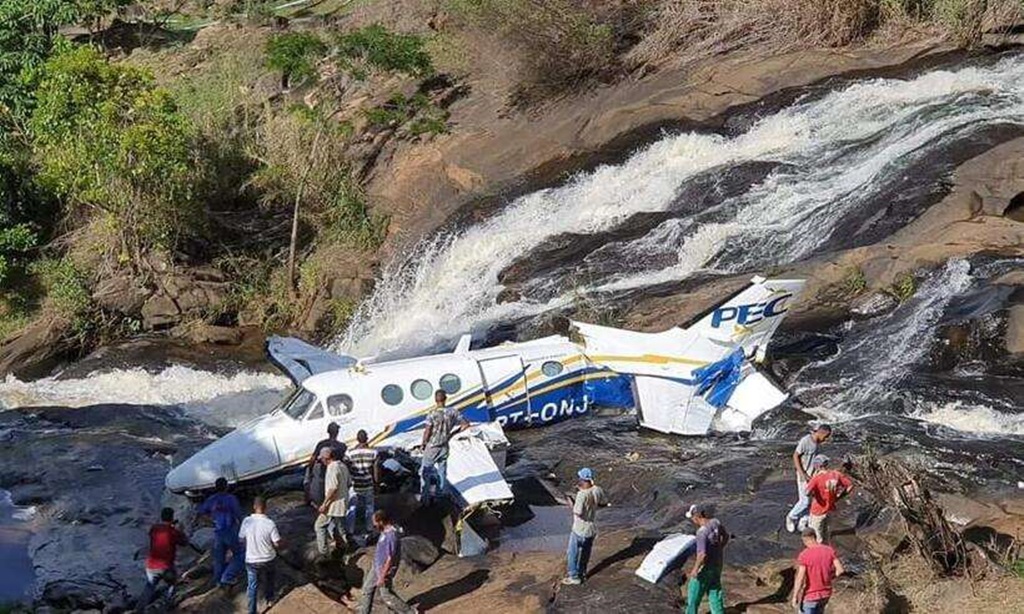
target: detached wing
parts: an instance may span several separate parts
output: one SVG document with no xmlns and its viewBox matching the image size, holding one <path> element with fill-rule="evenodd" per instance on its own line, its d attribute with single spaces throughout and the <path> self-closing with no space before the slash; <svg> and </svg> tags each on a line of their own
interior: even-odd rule
<svg viewBox="0 0 1024 614">
<path fill-rule="evenodd" d="M 333 353 L 296 338 L 273 336 L 267 340 L 266 349 L 269 359 L 297 385 L 309 377 L 321 373 L 349 368 L 357 363 L 357 359 L 351 356 Z"/>
</svg>

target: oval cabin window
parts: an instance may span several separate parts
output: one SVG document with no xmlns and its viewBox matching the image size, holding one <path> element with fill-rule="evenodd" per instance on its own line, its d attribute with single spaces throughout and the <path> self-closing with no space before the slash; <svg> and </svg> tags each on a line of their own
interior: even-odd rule
<svg viewBox="0 0 1024 614">
<path fill-rule="evenodd" d="M 414 398 L 420 400 L 424 400 L 429 398 L 433 391 L 433 387 L 431 383 L 424 379 L 418 379 L 413 381 L 410 387 L 411 392 Z"/>
<path fill-rule="evenodd" d="M 564 368 L 561 362 L 553 361 L 548 361 L 543 364 L 541 369 L 544 375 L 548 377 L 553 377 L 561 374 Z"/>
<path fill-rule="evenodd" d="M 402 388 L 394 384 L 389 384 L 384 387 L 381 392 L 381 397 L 384 402 L 389 405 L 397 405 L 402 402 L 404 394 Z"/>
<path fill-rule="evenodd" d="M 461 380 L 456 374 L 447 374 L 440 377 L 439 384 L 440 389 L 450 395 L 457 393 L 461 388 Z"/>
</svg>

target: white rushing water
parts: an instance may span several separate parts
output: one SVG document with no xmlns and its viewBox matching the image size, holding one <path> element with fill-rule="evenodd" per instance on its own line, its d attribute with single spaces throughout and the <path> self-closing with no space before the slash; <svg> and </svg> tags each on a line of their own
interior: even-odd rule
<svg viewBox="0 0 1024 614">
<path fill-rule="evenodd" d="M 733 137 L 691 133 L 669 136 L 641 150 L 619 166 L 602 166 L 557 188 L 541 190 L 519 198 L 488 220 L 426 243 L 412 258 L 387 270 L 344 334 L 335 341 L 334 348 L 361 355 L 422 350 L 453 339 L 463 332 L 568 306 L 581 291 L 620 291 L 683 278 L 712 266 L 728 251 L 731 255 L 727 269 L 737 271 L 791 261 L 809 253 L 832 235 L 835 224 L 919 156 L 967 131 L 998 123 L 1024 124 L 1024 61 L 1014 56 L 992 66 L 930 72 L 911 80 L 877 79 L 854 84 L 813 101 L 797 104 L 757 121 L 747 132 Z M 776 172 L 729 204 L 726 219 L 698 224 L 687 218 L 670 220 L 625 247 L 624 253 L 642 261 L 644 255 L 669 252 L 670 263 L 632 271 L 623 261 L 625 272 L 546 298 L 524 298 L 499 304 L 499 272 L 546 240 L 564 233 L 590 234 L 614 228 L 634 214 L 667 210 L 686 181 L 703 172 L 757 160 L 786 163 L 786 172 Z"/>
<path fill-rule="evenodd" d="M 174 364 L 157 373 L 151 373 L 142 368 L 122 369 L 92 374 L 82 379 L 65 379 L 47 378 L 26 382 L 9 375 L 0 385 L 0 408 L 52 405 L 70 407 L 80 407 L 88 405 L 117 403 L 155 405 L 187 405 L 205 403 L 214 399 L 246 393 L 265 391 L 276 393 L 290 385 L 290 380 L 280 375 L 269 373 L 242 372 L 231 375 L 224 375 Z"/>
<path fill-rule="evenodd" d="M 961 432 L 987 435 L 1008 436 L 1024 436 L 1024 413 L 1012 414 L 1003 412 L 984 405 L 959 402 L 933 403 L 922 406 L 915 416 L 922 421 L 950 428 Z"/>
<path fill-rule="evenodd" d="M 958 294 L 968 290 L 972 281 L 969 262 L 962 260 L 952 260 L 922 284 L 911 298 L 891 313 L 864 323 L 850 324 L 858 330 L 849 330 L 839 352 L 828 360 L 809 365 L 795 376 L 796 393 L 806 398 L 824 399 L 823 405 L 808 408 L 809 412 L 836 421 L 863 416 L 868 411 L 903 393 L 901 382 L 912 373 L 911 367 L 920 362 L 931 349 L 935 328 L 950 301 Z"/>
</svg>

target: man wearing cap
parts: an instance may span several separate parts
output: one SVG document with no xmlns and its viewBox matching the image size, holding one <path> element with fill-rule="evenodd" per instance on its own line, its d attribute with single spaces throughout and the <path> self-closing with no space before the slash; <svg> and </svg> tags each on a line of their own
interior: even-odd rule
<svg viewBox="0 0 1024 614">
<path fill-rule="evenodd" d="M 807 484 L 807 494 L 810 499 L 810 514 L 807 526 L 815 531 L 818 543 L 826 543 L 829 538 L 829 530 L 828 515 L 835 510 L 838 501 L 853 492 L 853 484 L 849 477 L 838 470 L 830 469 L 828 456 L 816 455 L 812 461 L 813 476 Z"/>
<path fill-rule="evenodd" d="M 578 490 L 573 505 L 573 522 L 567 550 L 567 576 L 561 582 L 567 585 L 578 585 L 584 582 L 596 532 L 595 520 L 597 508 L 608 505 L 604 490 L 594 484 L 594 472 L 589 468 L 581 468 L 578 472 Z"/>
<path fill-rule="evenodd" d="M 350 472 L 342 459 L 334 457 L 334 450 L 327 446 L 321 450 L 321 455 L 327 467 L 325 475 L 325 499 L 318 509 L 319 514 L 314 526 L 319 554 L 325 557 L 329 552 L 329 538 L 333 538 L 335 549 L 344 552 L 346 548 L 346 521 L 350 484 Z"/>
<path fill-rule="evenodd" d="M 303 485 L 307 493 L 312 479 L 312 473 L 316 464 L 321 457 L 321 452 L 325 447 L 329 447 L 332 451 L 332 457 L 336 460 L 344 460 L 347 448 L 345 443 L 338 440 L 340 428 L 338 424 L 332 421 L 328 424 L 327 429 L 328 437 L 319 441 L 316 445 L 306 465 Z"/>
<path fill-rule="evenodd" d="M 844 573 L 844 569 L 834 549 L 830 545 L 818 543 L 815 529 L 808 527 L 801 532 L 804 548 L 797 557 L 797 567 L 793 591 L 791 595 L 791 603 L 802 614 L 824 614 L 826 605 L 832 593 L 832 586 L 834 578 Z"/>
<path fill-rule="evenodd" d="M 796 531 L 802 517 L 807 514 L 810 502 L 806 492 L 807 485 L 810 480 L 811 461 L 818 452 L 819 447 L 825 443 L 831 436 L 832 430 L 828 424 L 822 424 L 799 440 L 792 456 L 793 463 L 796 473 L 798 501 L 786 516 L 786 530 L 792 533 Z"/>
<path fill-rule="evenodd" d="M 711 614 L 724 614 L 725 608 L 724 591 L 721 584 L 721 576 L 724 557 L 724 550 L 729 538 L 727 531 L 718 519 L 714 517 L 714 507 L 709 504 L 697 504 L 691 506 L 686 515 L 698 528 L 696 535 L 696 544 L 697 552 L 689 578 L 687 593 L 687 614 L 696 614 L 705 593 L 708 597 Z"/>
</svg>

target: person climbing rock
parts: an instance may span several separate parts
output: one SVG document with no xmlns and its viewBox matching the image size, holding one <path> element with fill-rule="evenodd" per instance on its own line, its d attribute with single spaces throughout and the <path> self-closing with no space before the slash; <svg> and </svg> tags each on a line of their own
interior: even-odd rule
<svg viewBox="0 0 1024 614">
<path fill-rule="evenodd" d="M 376 486 L 380 480 L 377 450 L 369 445 L 368 433 L 364 430 L 359 430 L 356 437 L 358 443 L 346 454 L 351 475 L 353 492 L 348 511 L 348 532 L 355 536 L 358 519 L 363 519 L 363 533 L 369 533 L 373 528 L 372 517 L 375 510 L 374 506 Z"/>
<path fill-rule="evenodd" d="M 807 494 L 811 501 L 809 510 L 808 527 L 815 531 L 818 543 L 826 543 L 829 539 L 829 514 L 835 510 L 838 501 L 852 493 L 853 489 L 853 483 L 851 479 L 839 470 L 829 468 L 829 458 L 823 455 L 816 455 L 812 461 L 812 469 L 814 473 L 807 485 Z"/>
<path fill-rule="evenodd" d="M 578 490 L 573 503 L 573 521 L 567 549 L 567 575 L 561 582 L 566 585 L 577 585 L 585 581 L 588 565 L 597 531 L 595 519 L 598 508 L 608 505 L 604 490 L 594 484 L 594 472 L 589 468 L 580 468 L 577 474 L 578 482 Z"/>
<path fill-rule="evenodd" d="M 686 614 L 697 614 L 701 602 L 707 594 L 711 614 L 725 614 L 725 598 L 721 580 L 722 569 L 724 558 L 724 550 L 730 537 L 724 526 L 714 515 L 714 507 L 709 504 L 692 505 L 685 515 L 698 527 L 696 534 L 696 556 L 688 580 Z"/>
<path fill-rule="evenodd" d="M 275 522 L 266 515 L 266 503 L 262 497 L 256 497 L 253 502 L 253 513 L 242 521 L 239 533 L 240 540 L 244 543 L 247 581 L 248 614 L 257 614 L 258 595 L 262 587 L 265 601 L 269 605 L 274 602 L 275 592 L 275 571 L 274 566 L 278 551 L 281 546 L 281 539 Z"/>
<path fill-rule="evenodd" d="M 798 500 L 786 517 L 786 529 L 791 533 L 796 532 L 801 520 L 808 512 L 810 501 L 806 492 L 807 483 L 810 481 L 811 461 L 818 452 L 819 447 L 828 441 L 832 433 L 831 427 L 826 424 L 820 424 L 810 433 L 800 439 L 793 453 L 792 458 L 796 474 Z"/>
<path fill-rule="evenodd" d="M 373 516 L 374 527 L 380 536 L 375 549 L 373 563 L 364 578 L 360 600 L 357 607 L 360 614 L 370 614 L 375 596 L 379 595 L 387 608 L 399 614 L 414 614 L 418 611 L 402 599 L 394 592 L 393 581 L 401 559 L 401 537 L 389 514 L 384 510 L 376 510 Z"/>
<path fill-rule="evenodd" d="M 328 437 L 319 441 L 316 445 L 306 465 L 303 484 L 304 488 L 307 492 L 312 478 L 312 471 L 317 462 L 320 457 L 320 453 L 323 448 L 328 447 L 333 451 L 333 458 L 340 460 L 344 459 L 347 448 L 346 444 L 338 440 L 340 428 L 338 424 L 332 421 L 328 424 L 327 429 Z"/>
<path fill-rule="evenodd" d="M 447 483 L 447 463 L 450 439 L 456 434 L 469 427 L 469 423 L 456 408 L 446 407 L 447 395 L 444 390 L 436 390 L 435 395 L 436 407 L 426 416 L 422 442 L 423 451 L 420 476 L 421 482 L 421 503 L 428 505 L 434 496 L 440 497 L 444 495 Z"/>
<path fill-rule="evenodd" d="M 342 459 L 334 457 L 334 449 L 326 447 L 321 450 L 322 460 L 326 464 L 325 483 L 325 498 L 318 509 L 319 513 L 314 526 L 318 551 L 322 558 L 330 554 L 330 541 L 334 542 L 335 552 L 344 553 L 347 549 L 346 520 L 351 479 L 349 469 Z"/>
<path fill-rule="evenodd" d="M 222 589 L 234 584 L 244 565 L 244 553 L 239 544 L 238 533 L 242 517 L 241 507 L 237 498 L 228 491 L 228 482 L 223 476 L 215 480 L 215 492 L 202 502 L 196 510 L 197 515 L 210 517 L 214 526 L 214 539 L 212 548 L 213 568 L 213 579 Z M 230 555 L 230 561 L 226 558 Z"/>
<path fill-rule="evenodd" d="M 162 582 L 167 587 L 164 595 L 168 601 L 172 599 L 178 578 L 175 564 L 178 546 L 190 546 L 198 555 L 203 552 L 191 543 L 188 538 L 177 526 L 173 508 L 166 507 L 161 510 L 161 520 L 152 526 L 149 532 L 149 549 L 145 563 L 146 585 L 137 603 L 136 611 L 141 612 L 153 602 Z"/>
<path fill-rule="evenodd" d="M 818 543 L 816 531 L 809 527 L 801 531 L 804 548 L 797 557 L 794 585 L 790 600 L 792 605 L 802 614 L 824 614 L 826 605 L 832 593 L 832 586 L 834 578 L 843 574 L 845 570 L 835 551 L 830 545 Z"/>
</svg>

